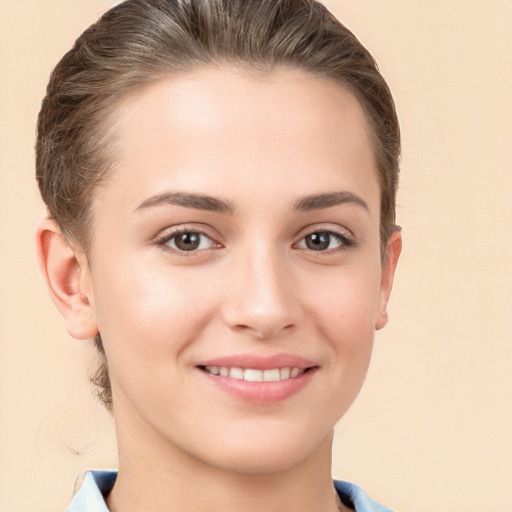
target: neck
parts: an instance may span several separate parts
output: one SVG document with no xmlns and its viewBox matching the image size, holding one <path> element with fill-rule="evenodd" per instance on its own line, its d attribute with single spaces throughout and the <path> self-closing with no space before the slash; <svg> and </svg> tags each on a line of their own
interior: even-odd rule
<svg viewBox="0 0 512 512">
<path fill-rule="evenodd" d="M 292 467 L 266 473 L 261 472 L 241 473 L 212 466 L 196 459 L 173 446 L 162 447 L 162 442 L 143 443 L 118 428 L 119 460 L 119 473 L 113 490 L 106 501 L 111 512 L 132 512 L 146 510 L 157 512 L 166 512 L 170 510 L 212 512 L 238 512 L 243 508 L 244 512 L 335 512 L 348 510 L 338 500 L 332 484 L 331 467 L 332 432 L 324 439 L 318 449 L 304 460 Z"/>
</svg>

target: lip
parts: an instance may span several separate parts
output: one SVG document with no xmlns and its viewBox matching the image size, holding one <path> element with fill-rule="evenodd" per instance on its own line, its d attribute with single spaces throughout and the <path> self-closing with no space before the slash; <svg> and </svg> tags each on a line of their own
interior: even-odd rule
<svg viewBox="0 0 512 512">
<path fill-rule="evenodd" d="M 307 386 L 320 366 L 306 359 L 288 354 L 278 354 L 270 356 L 263 356 L 251 354 L 237 354 L 201 361 L 196 367 L 199 372 L 207 381 L 211 385 L 222 392 L 238 400 L 252 404 L 263 405 L 275 404 L 295 395 Z M 253 382 L 210 374 L 201 368 L 206 366 L 235 367 L 246 369 L 259 369 L 264 370 L 278 368 L 295 367 L 308 370 L 296 377 L 280 381 L 262 382 Z"/>
</svg>

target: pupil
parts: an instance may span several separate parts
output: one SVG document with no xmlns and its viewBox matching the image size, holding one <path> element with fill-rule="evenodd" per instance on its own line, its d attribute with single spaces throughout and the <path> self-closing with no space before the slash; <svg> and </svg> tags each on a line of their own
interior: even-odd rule
<svg viewBox="0 0 512 512">
<path fill-rule="evenodd" d="M 189 251 L 194 250 L 198 247 L 200 242 L 200 238 L 199 234 L 195 233 L 183 233 L 177 237 L 175 244 L 180 250 Z"/>
<path fill-rule="evenodd" d="M 306 245 L 309 249 L 316 250 L 324 250 L 329 247 L 330 237 L 329 233 L 314 233 L 306 236 Z"/>
</svg>

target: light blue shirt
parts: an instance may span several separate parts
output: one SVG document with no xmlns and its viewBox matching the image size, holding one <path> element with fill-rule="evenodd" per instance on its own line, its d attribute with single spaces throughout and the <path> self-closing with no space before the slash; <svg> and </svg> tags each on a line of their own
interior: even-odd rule
<svg viewBox="0 0 512 512">
<path fill-rule="evenodd" d="M 109 512 L 105 502 L 105 498 L 113 487 L 117 476 L 117 471 L 90 471 L 85 474 L 82 486 L 73 498 L 66 512 Z M 375 502 L 368 497 L 361 488 L 351 483 L 340 481 L 334 481 L 335 488 L 339 495 L 341 500 L 346 504 L 353 507 L 356 512 L 392 512 L 391 510 Z"/>
</svg>

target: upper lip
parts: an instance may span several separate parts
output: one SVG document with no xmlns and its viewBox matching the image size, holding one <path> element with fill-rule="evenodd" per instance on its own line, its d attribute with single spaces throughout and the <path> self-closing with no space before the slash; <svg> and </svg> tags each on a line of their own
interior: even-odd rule
<svg viewBox="0 0 512 512">
<path fill-rule="evenodd" d="M 279 368 L 296 367 L 301 369 L 305 369 L 317 366 L 317 364 L 304 358 L 289 354 L 282 353 L 273 355 L 265 356 L 254 354 L 236 354 L 209 359 L 198 363 L 197 366 L 203 367 L 207 366 L 228 367 L 235 367 L 245 369 L 258 369 L 263 370 Z"/>
</svg>

